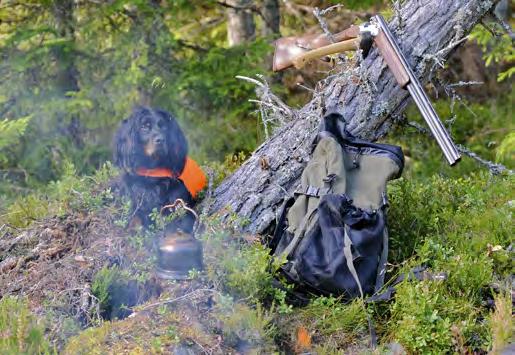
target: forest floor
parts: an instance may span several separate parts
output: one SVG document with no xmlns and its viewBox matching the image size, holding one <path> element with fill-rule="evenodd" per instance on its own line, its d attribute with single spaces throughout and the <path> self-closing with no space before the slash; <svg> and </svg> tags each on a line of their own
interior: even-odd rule
<svg viewBox="0 0 515 355">
<path fill-rule="evenodd" d="M 146 353 L 173 352 L 178 354 L 201 353 L 245 353 L 254 348 L 262 350 L 259 340 L 260 334 L 253 334 L 250 339 L 236 335 L 240 331 L 246 331 L 245 326 L 232 325 L 234 332 L 224 329 L 223 321 L 238 322 L 231 313 L 233 309 L 224 314 L 217 304 L 227 298 L 226 302 L 232 302 L 229 296 L 223 294 L 201 275 L 190 280 L 178 282 L 163 280 L 156 277 L 153 271 L 154 254 L 142 236 L 129 235 L 125 229 L 114 224 L 114 219 L 104 213 L 74 213 L 45 219 L 13 235 L 4 234 L 0 242 L 0 299 L 10 294 L 26 297 L 30 309 L 37 318 L 45 320 L 47 337 L 55 348 L 66 353 Z M 83 329 L 89 329 L 71 338 Z"/>
<path fill-rule="evenodd" d="M 38 218 L 28 226 L 15 228 L 4 224 L 0 236 L 0 333 L 5 336 L 0 342 L 2 353 L 33 353 L 102 354 L 106 353 L 243 354 L 283 352 L 327 354 L 340 353 L 395 353 L 450 349 L 483 353 L 489 349 L 502 349 L 512 336 L 511 303 L 511 212 L 513 208 L 513 180 L 510 176 L 494 177 L 485 173 L 457 179 L 434 178 L 424 183 L 402 180 L 392 186 L 390 215 L 391 249 L 388 278 L 392 279 L 416 265 L 425 265 L 433 272 L 445 272 L 449 278 L 444 281 L 403 282 L 398 288 L 394 299 L 382 304 L 365 304 L 359 300 L 344 304 L 333 297 L 314 297 L 308 305 L 299 307 L 288 298 L 285 286 L 278 288 L 270 268 L 271 260 L 268 251 L 255 236 L 238 233 L 238 219 L 223 222 L 214 217 L 203 216 L 204 228 L 199 235 L 204 247 L 204 271 L 190 273 L 191 280 L 176 282 L 155 277 L 155 241 L 163 224 L 158 220 L 156 230 L 129 233 L 124 227 L 128 211 L 125 204 L 113 196 L 105 185 L 95 185 L 91 196 L 86 193 L 85 179 L 77 179 L 62 196 L 68 204 L 63 213 L 50 217 Z M 381 345 L 375 350 L 369 347 L 368 315 L 374 320 Z M 70 206 L 69 191 L 82 192 L 74 201 Z M 428 203 L 435 194 L 441 197 L 437 202 Z M 410 212 L 403 209 L 404 204 L 412 206 Z"/>
<path fill-rule="evenodd" d="M 32 353 L 56 351 L 69 354 L 112 353 L 160 353 L 193 354 L 268 353 L 281 348 L 289 352 L 314 345 L 305 329 L 300 328 L 305 339 L 297 344 L 294 334 L 298 329 L 280 332 L 273 320 L 274 306 L 266 311 L 255 299 L 255 293 L 269 293 L 268 255 L 266 249 L 251 244 L 258 239 L 248 236 L 238 236 L 211 220 L 208 227 L 212 230 L 203 234 L 206 272 L 191 273 L 191 280 L 171 281 L 157 278 L 154 271 L 155 259 L 154 240 L 159 235 L 159 231 L 128 232 L 120 223 L 120 215 L 110 214 L 111 208 L 93 211 L 73 212 L 36 221 L 26 228 L 5 230 L 0 239 L 0 300 L 15 296 L 30 310 L 32 316 L 22 317 L 2 329 L 7 339 L 0 347 L 8 352 L 26 351 Z M 29 335 L 31 327 L 41 327 L 49 343 L 33 344 Z M 242 298 L 237 285 L 227 286 L 241 277 L 248 297 Z M 11 316 L 20 311 L 17 303 L 9 312 Z M 254 279 L 255 285 L 249 285 L 249 279 Z M 240 269 L 253 266 L 256 270 Z"/>
<path fill-rule="evenodd" d="M 435 143 L 403 128 L 401 144 L 406 155 L 406 167 L 402 177 L 388 185 L 389 249 L 387 282 L 422 264 L 431 273 L 446 273 L 447 280 L 405 281 L 398 285 L 394 297 L 387 302 L 369 305 L 357 299 L 347 304 L 335 297 L 313 297 L 308 305 L 300 306 L 289 298 L 288 285 L 277 287 L 276 276 L 271 271 L 271 257 L 256 235 L 243 235 L 238 227 L 245 223 L 234 216 L 223 222 L 215 216 L 200 215 L 204 227 L 198 237 L 203 243 L 205 270 L 191 273 L 191 280 L 178 282 L 161 280 L 155 276 L 155 242 L 165 221 L 158 219 L 155 230 L 129 233 L 125 228 L 129 217 L 129 204 L 111 188 L 118 173 L 108 162 L 92 176 L 79 176 L 71 163 L 60 179 L 30 193 L 18 196 L 2 209 L 0 217 L 0 354 L 37 353 L 101 354 L 108 353 L 174 353 L 178 354 L 295 353 L 333 354 L 346 353 L 477 353 L 500 352 L 513 342 L 512 296 L 513 284 L 513 217 L 515 193 L 513 172 L 493 175 L 467 156 L 454 169 L 446 166 Z M 490 160 L 500 159 L 513 170 L 513 153 L 505 149 L 506 121 L 512 109 L 511 96 L 485 105 L 473 104 L 474 114 L 467 108 L 460 108 L 456 127 L 457 139 Z M 379 342 L 377 350 L 370 349 L 368 319 L 374 320 Z M 436 108 L 449 118 L 449 105 L 443 102 Z"/>
</svg>

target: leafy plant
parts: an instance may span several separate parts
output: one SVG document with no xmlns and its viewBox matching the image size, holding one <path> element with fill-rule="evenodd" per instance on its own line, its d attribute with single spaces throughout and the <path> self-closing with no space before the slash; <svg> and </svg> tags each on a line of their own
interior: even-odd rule
<svg viewBox="0 0 515 355">
<path fill-rule="evenodd" d="M 299 310 L 302 318 L 306 319 L 309 328 L 325 336 L 340 333 L 345 334 L 349 343 L 367 329 L 367 314 L 362 300 L 357 299 L 345 305 L 341 299 L 321 296 L 316 298 L 305 308 Z"/>
<path fill-rule="evenodd" d="M 92 292 L 98 300 L 102 317 L 106 319 L 112 319 L 124 317 L 131 313 L 124 308 L 131 305 L 134 292 L 134 287 L 129 287 L 130 279 L 127 273 L 115 266 L 113 267 L 104 267 L 94 276 L 91 287 Z"/>
<path fill-rule="evenodd" d="M 8 161 L 8 156 L 2 152 L 3 149 L 8 148 L 19 142 L 20 138 L 24 134 L 28 124 L 32 116 L 27 116 L 13 120 L 7 120 L 9 119 L 0 120 L 0 163 L 4 164 Z"/>
<path fill-rule="evenodd" d="M 0 299 L 0 352 L 3 354 L 51 354 L 55 353 L 49 343 L 44 336 L 44 327 L 31 313 L 25 300 L 9 296 Z"/>
<path fill-rule="evenodd" d="M 207 233 L 201 237 L 205 242 L 205 250 L 209 251 L 207 258 L 208 277 L 221 286 L 230 294 L 234 295 L 239 299 L 245 299 L 252 304 L 260 303 L 271 304 L 281 313 L 286 314 L 292 312 L 292 307 L 286 303 L 286 292 L 274 286 L 274 272 L 278 261 L 272 259 L 269 249 L 260 244 L 239 243 L 227 228 L 216 224 L 216 219 L 211 219 L 211 226 L 214 227 L 215 233 Z"/>
<path fill-rule="evenodd" d="M 515 67 L 512 65 L 515 60 L 515 48 L 514 48 L 509 34 L 506 34 L 500 24 L 494 23 L 490 23 L 484 26 L 478 25 L 474 28 L 470 36 L 473 39 L 480 45 L 483 51 L 484 55 L 483 57 L 487 66 L 489 66 L 495 63 L 503 63 L 511 64 L 509 68 L 499 73 L 497 79 L 499 82 L 510 78 L 515 72 Z M 501 35 L 494 36 L 491 31 L 486 26 L 491 27 L 496 33 L 500 33 Z"/>
<path fill-rule="evenodd" d="M 503 138 L 497 149 L 496 156 L 496 161 L 498 162 L 503 161 L 507 161 L 513 163 L 515 160 L 515 132 L 511 132 Z"/>
</svg>

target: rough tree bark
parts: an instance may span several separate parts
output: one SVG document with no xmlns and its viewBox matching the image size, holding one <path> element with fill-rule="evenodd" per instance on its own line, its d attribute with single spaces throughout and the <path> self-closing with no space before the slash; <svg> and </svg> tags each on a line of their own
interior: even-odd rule
<svg viewBox="0 0 515 355">
<path fill-rule="evenodd" d="M 326 110 L 337 110 L 347 118 L 349 130 L 355 135 L 367 139 L 375 140 L 387 134 L 393 123 L 400 115 L 410 100 L 408 92 L 400 88 L 375 48 L 359 67 L 326 78 L 309 103 L 298 111 L 289 111 L 283 106 L 278 108 L 279 115 L 290 116 L 288 122 L 280 127 L 273 137 L 260 146 L 244 164 L 215 190 L 210 199 L 210 213 L 217 212 L 225 216 L 232 213 L 249 222 L 244 227 L 245 231 L 253 233 L 264 233 L 274 223 L 276 210 L 284 197 L 295 190 L 301 173 L 312 150 L 312 143 L 316 135 L 320 118 Z M 449 56 L 453 49 L 462 42 L 473 27 L 496 4 L 495 0 L 410 0 L 405 2 L 389 23 L 390 28 L 396 36 L 405 55 L 422 82 L 427 82 L 430 73 Z"/>
</svg>

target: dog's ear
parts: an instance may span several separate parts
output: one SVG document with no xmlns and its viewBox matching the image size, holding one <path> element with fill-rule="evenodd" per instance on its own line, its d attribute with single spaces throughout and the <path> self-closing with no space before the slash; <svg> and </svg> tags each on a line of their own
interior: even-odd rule
<svg viewBox="0 0 515 355">
<path fill-rule="evenodd" d="M 173 171 L 177 173 L 181 173 L 184 168 L 188 152 L 188 145 L 187 140 L 182 130 L 173 115 L 163 110 L 156 110 L 156 112 L 166 120 L 167 124 L 167 138 L 168 150 L 170 157 L 169 162 L 168 160 L 169 166 L 168 167 Z"/>
<path fill-rule="evenodd" d="M 114 160 L 115 165 L 121 168 L 126 171 L 132 171 L 135 167 L 135 157 L 136 135 L 134 130 L 133 125 L 134 120 L 132 116 L 131 117 L 122 121 L 115 135 Z"/>
</svg>

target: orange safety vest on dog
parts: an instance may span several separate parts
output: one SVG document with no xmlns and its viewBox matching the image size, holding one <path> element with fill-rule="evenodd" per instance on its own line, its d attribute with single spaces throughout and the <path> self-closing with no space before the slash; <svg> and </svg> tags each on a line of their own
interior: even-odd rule
<svg viewBox="0 0 515 355">
<path fill-rule="evenodd" d="M 179 176 L 175 175 L 169 168 L 153 168 L 155 169 L 137 168 L 136 173 L 141 176 L 154 177 L 163 177 L 176 178 L 182 181 L 194 199 L 197 195 L 207 184 L 207 179 L 204 173 L 198 164 L 191 158 L 187 157 L 185 165 L 183 170 Z"/>
</svg>

